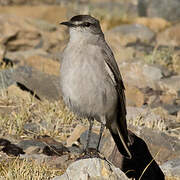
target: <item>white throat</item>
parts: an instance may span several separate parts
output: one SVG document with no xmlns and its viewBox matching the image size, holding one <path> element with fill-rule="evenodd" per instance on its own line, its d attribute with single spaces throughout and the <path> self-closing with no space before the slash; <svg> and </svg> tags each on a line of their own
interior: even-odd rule
<svg viewBox="0 0 180 180">
<path fill-rule="evenodd" d="M 98 38 L 97 37 L 96 35 L 91 33 L 87 31 L 82 29 L 78 29 L 70 28 L 69 32 L 70 34 L 70 42 L 73 42 L 80 43 L 88 41 L 92 41 Z"/>
</svg>

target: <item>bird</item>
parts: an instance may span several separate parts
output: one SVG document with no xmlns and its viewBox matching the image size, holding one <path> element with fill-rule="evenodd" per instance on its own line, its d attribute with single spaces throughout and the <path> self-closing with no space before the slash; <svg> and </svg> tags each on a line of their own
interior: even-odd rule
<svg viewBox="0 0 180 180">
<path fill-rule="evenodd" d="M 61 22 L 60 24 L 68 27 L 69 33 L 69 40 L 62 54 L 60 65 L 60 87 L 65 105 L 73 112 L 79 116 L 88 119 L 90 125 L 89 126 L 87 141 L 85 152 L 88 151 L 92 128 L 95 119 L 97 121 L 101 124 L 96 150 L 98 153 L 103 131 L 105 127 L 108 128 L 117 146 L 120 153 L 131 160 L 132 155 L 128 147 L 131 143 L 128 135 L 126 119 L 126 112 L 125 87 L 119 69 L 112 51 L 106 41 L 100 25 L 99 20 L 89 15 L 77 15 L 72 17 L 69 21 Z"/>
</svg>

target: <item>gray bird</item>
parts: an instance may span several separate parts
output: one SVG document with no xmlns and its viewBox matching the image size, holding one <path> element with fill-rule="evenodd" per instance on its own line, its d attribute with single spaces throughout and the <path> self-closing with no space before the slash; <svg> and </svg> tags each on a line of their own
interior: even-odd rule
<svg viewBox="0 0 180 180">
<path fill-rule="evenodd" d="M 131 154 L 128 147 L 130 141 L 128 135 L 126 120 L 126 111 L 124 90 L 125 90 L 121 75 L 113 54 L 110 48 L 106 42 L 98 20 L 88 15 L 78 15 L 71 18 L 69 21 L 60 23 L 61 24 L 69 27 L 70 39 L 63 53 L 60 68 L 60 85 L 64 102 L 69 108 L 71 110 L 80 116 L 88 118 L 90 124 L 89 129 L 87 144 L 85 151 L 86 152 L 88 148 L 94 119 L 101 123 L 101 126 L 97 148 L 98 151 L 103 131 L 105 126 L 109 129 L 114 140 L 121 154 L 131 159 Z"/>
</svg>

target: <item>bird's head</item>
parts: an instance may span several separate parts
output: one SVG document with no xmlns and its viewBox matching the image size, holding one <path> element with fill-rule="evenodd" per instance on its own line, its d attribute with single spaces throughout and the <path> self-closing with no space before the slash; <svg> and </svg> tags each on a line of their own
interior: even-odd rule
<svg viewBox="0 0 180 180">
<path fill-rule="evenodd" d="M 101 29 L 100 24 L 98 20 L 89 15 L 78 15 L 73 17 L 68 21 L 59 23 L 62 25 L 66 25 L 65 26 L 69 27 L 70 32 L 70 36 L 78 36 L 79 33 L 79 36 L 83 36 L 87 37 L 93 35 L 98 35 L 103 34 Z"/>
</svg>

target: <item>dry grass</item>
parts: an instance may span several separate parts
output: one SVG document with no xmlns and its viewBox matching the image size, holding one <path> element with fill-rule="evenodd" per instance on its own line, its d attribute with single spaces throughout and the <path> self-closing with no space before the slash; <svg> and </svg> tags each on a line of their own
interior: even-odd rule
<svg viewBox="0 0 180 180">
<path fill-rule="evenodd" d="M 12 137 L 12 142 L 21 139 L 29 139 L 33 138 L 37 136 L 48 135 L 59 141 L 63 141 L 66 140 L 68 133 L 64 133 L 67 131 L 71 128 L 74 121 L 77 121 L 76 117 L 65 108 L 63 104 L 59 101 L 57 102 L 39 101 L 30 96 L 25 99 L 18 97 L 9 97 L 2 92 L 3 96 L 0 96 L 0 137 L 3 138 Z M 50 179 L 55 176 L 63 174 L 65 170 L 61 169 L 57 169 L 54 167 L 48 167 L 46 163 L 41 164 L 34 160 L 21 160 L 23 159 L 8 157 L 1 159 L 0 164 L 0 179 L 15 180 L 13 179 L 30 180 L 34 179 L 37 180 L 46 180 Z M 24 125 L 27 123 L 36 123 L 37 126 L 42 124 L 43 121 L 46 125 L 45 127 L 41 126 L 38 132 L 28 132 L 24 130 Z M 62 128 L 64 131 L 63 133 Z"/>
<path fill-rule="evenodd" d="M 0 163 L 0 179 L 13 180 L 47 180 L 59 175 L 61 175 L 65 172 L 64 171 L 59 169 L 55 169 L 51 168 L 46 165 L 41 164 L 37 164 L 35 161 L 21 160 L 18 158 L 13 158 L 9 161 L 5 161 Z"/>
<path fill-rule="evenodd" d="M 25 99 L 17 97 L 13 97 L 9 98 L 8 96 L 1 96 L 0 99 L 0 130 L 1 134 L 0 135 L 7 135 L 5 134 L 19 136 L 25 137 L 23 136 L 29 136 L 30 134 L 35 135 L 48 135 L 52 137 L 56 137 L 63 138 L 64 134 L 65 133 L 60 133 L 60 129 L 66 131 L 66 129 L 68 129 L 72 127 L 73 121 L 76 121 L 76 118 L 74 114 L 70 113 L 69 112 L 60 101 L 54 102 L 53 103 L 45 100 L 41 102 L 36 100 L 32 97 L 29 96 L 29 99 Z M 40 130 L 34 134 L 35 133 L 31 132 L 28 133 L 24 131 L 24 124 L 26 124 L 27 123 L 34 123 L 38 125 L 36 126 L 40 126 Z M 46 124 L 43 127 L 42 124 Z"/>
</svg>

